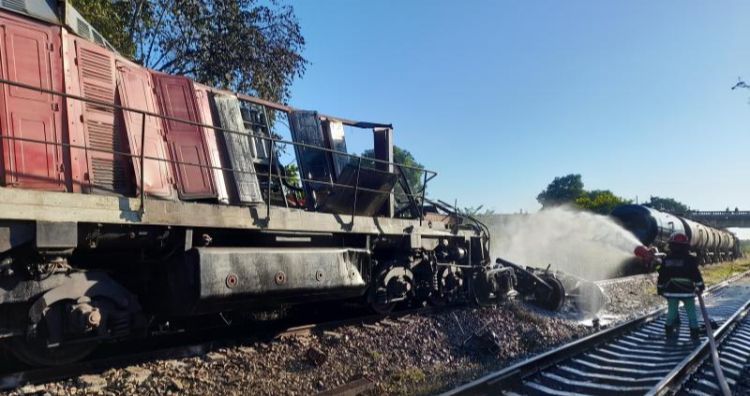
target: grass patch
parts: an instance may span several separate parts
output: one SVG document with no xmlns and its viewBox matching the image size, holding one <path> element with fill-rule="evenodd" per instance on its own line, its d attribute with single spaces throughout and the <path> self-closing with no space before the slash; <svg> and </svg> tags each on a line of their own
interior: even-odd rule
<svg viewBox="0 0 750 396">
<path fill-rule="evenodd" d="M 750 259 L 744 258 L 739 260 L 712 265 L 707 265 L 700 268 L 705 284 L 708 286 L 719 283 L 737 274 L 750 270 Z"/>
<path fill-rule="evenodd" d="M 407 394 L 424 393 L 423 387 L 428 386 L 428 387 L 432 384 L 425 383 L 426 375 L 419 367 L 408 367 L 392 375 L 391 379 L 393 388 L 391 393 L 402 394 L 406 395 Z"/>
</svg>

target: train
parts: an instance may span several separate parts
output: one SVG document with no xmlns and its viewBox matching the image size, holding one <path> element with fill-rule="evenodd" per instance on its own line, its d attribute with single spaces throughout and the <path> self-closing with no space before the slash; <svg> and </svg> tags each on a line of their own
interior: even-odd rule
<svg viewBox="0 0 750 396">
<path fill-rule="evenodd" d="M 667 247 L 669 238 L 675 233 L 681 233 L 686 235 L 690 242 L 690 249 L 698 257 L 700 264 L 706 264 L 734 260 L 742 256 L 739 240 L 736 235 L 726 230 L 714 228 L 680 216 L 657 210 L 646 205 L 626 204 L 614 208 L 610 215 L 625 228 L 634 234 L 641 243 L 646 246 L 652 246 L 664 251 Z"/>
<path fill-rule="evenodd" d="M 0 2 L 0 153 L 0 345 L 21 361 L 32 366 L 63 365 L 83 359 L 99 345 L 180 330 L 177 326 L 219 316 L 226 321 L 253 313 L 276 312 L 292 305 L 333 301 L 358 303 L 385 314 L 400 304 L 494 303 L 510 293 L 516 281 L 513 267 L 491 262 L 489 232 L 483 224 L 443 202 L 429 199 L 425 191 L 435 172 L 394 162 L 392 125 L 335 117 L 200 84 L 190 79 L 149 70 L 122 56 L 65 0 L 18 0 Z M 527 277 L 537 298 L 561 298 L 559 282 L 544 272 Z M 363 158 L 347 152 L 346 135 L 371 132 L 374 155 Z M 292 175 L 280 162 L 286 154 L 299 166 L 299 176 Z M 409 172 L 417 172 L 422 183 L 410 183 Z M 280 138 L 285 127 L 292 138 Z"/>
</svg>

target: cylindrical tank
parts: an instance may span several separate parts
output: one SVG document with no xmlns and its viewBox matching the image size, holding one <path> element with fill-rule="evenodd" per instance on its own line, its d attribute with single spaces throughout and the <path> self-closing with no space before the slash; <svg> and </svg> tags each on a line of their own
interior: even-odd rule
<svg viewBox="0 0 750 396">
<path fill-rule="evenodd" d="M 702 225 L 693 221 L 687 219 L 681 218 L 685 228 L 685 232 L 689 239 L 691 248 L 696 251 L 699 251 L 703 249 L 707 242 L 707 237 L 705 227 Z"/>
<path fill-rule="evenodd" d="M 658 211 L 652 208 L 641 205 L 622 205 L 615 208 L 611 214 L 615 218 L 627 229 L 631 231 L 644 245 L 665 245 L 671 235 L 677 232 L 682 233 L 686 232 L 684 224 L 679 217 L 666 213 Z"/>
<path fill-rule="evenodd" d="M 691 250 L 705 261 L 718 261 L 727 257 L 733 257 L 737 242 L 735 235 L 730 232 L 703 225 L 694 221 L 666 213 L 641 205 L 622 205 L 617 207 L 612 211 L 611 215 L 630 231 L 645 245 L 652 245 L 662 248 L 666 247 L 670 236 L 678 232 L 683 233 L 689 238 Z"/>
</svg>

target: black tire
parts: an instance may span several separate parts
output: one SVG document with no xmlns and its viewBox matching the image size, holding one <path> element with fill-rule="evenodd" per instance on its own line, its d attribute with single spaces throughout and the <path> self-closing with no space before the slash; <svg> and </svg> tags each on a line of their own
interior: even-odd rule
<svg viewBox="0 0 750 396">
<path fill-rule="evenodd" d="M 565 291 L 562 282 L 553 276 L 544 276 L 541 278 L 552 287 L 552 291 L 545 288 L 538 288 L 535 292 L 535 298 L 536 304 L 545 309 L 553 311 L 559 310 L 565 304 Z"/>
<path fill-rule="evenodd" d="M 22 337 L 14 337 L 8 344 L 9 351 L 20 361 L 33 367 L 60 366 L 77 362 L 85 358 L 97 347 L 98 343 L 94 342 L 86 342 L 64 345 L 54 348 L 47 348 L 43 340 L 28 340 Z"/>
</svg>

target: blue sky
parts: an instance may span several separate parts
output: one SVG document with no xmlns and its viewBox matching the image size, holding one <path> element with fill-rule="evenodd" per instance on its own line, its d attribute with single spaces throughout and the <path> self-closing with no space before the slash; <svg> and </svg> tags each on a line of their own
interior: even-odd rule
<svg viewBox="0 0 750 396">
<path fill-rule="evenodd" d="M 396 144 L 411 151 L 419 161 L 440 174 L 430 187 L 430 196 L 469 206 L 483 205 L 499 212 L 535 211 L 539 207 L 534 197 L 556 176 L 580 172 L 587 189 L 609 189 L 626 198 L 645 200 L 649 195 L 670 196 L 700 209 L 750 208 L 750 91 L 730 91 L 740 74 L 750 80 L 750 1 L 699 2 L 693 1 L 365 1 L 319 0 L 294 3 L 307 43 L 305 57 L 311 62 L 304 77 L 294 82 L 290 105 L 348 118 L 394 123 Z M 350 147 L 359 152 L 371 136 L 349 134 Z"/>
</svg>

